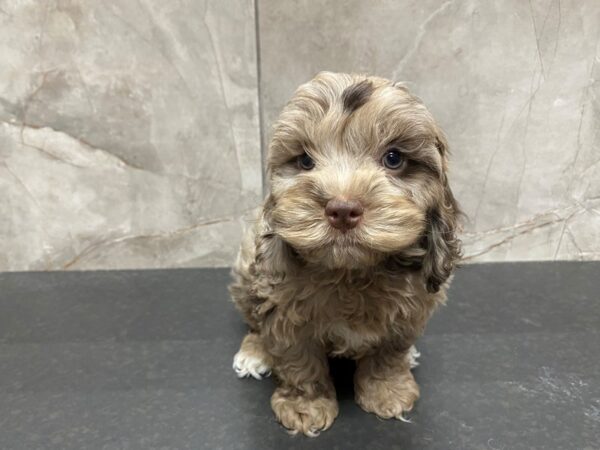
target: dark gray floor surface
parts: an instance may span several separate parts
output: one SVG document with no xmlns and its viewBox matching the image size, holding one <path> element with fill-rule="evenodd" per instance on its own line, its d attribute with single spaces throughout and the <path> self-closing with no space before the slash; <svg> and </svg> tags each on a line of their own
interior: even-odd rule
<svg viewBox="0 0 600 450">
<path fill-rule="evenodd" d="M 351 364 L 339 360 L 333 367 L 341 413 L 331 429 L 315 439 L 288 436 L 275 422 L 268 403 L 274 381 L 238 380 L 231 369 L 231 360 L 246 329 L 227 298 L 227 270 L 183 270 L 0 274 L 0 449 L 266 449 L 270 448 L 385 449 L 599 449 L 600 443 L 600 263 L 522 263 L 466 266 L 457 273 L 447 306 L 438 311 L 418 345 L 423 357 L 415 373 L 423 394 L 412 415 L 413 424 L 380 420 L 360 410 L 352 401 Z"/>
</svg>

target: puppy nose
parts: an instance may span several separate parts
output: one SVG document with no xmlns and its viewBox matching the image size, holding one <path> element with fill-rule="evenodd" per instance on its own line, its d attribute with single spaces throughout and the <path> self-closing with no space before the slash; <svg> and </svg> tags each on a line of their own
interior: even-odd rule
<svg viewBox="0 0 600 450">
<path fill-rule="evenodd" d="M 329 222 L 332 226 L 343 231 L 344 231 L 354 228 L 358 224 L 363 213 L 363 207 L 358 201 L 350 200 L 332 199 L 326 204 L 325 213 Z"/>
</svg>

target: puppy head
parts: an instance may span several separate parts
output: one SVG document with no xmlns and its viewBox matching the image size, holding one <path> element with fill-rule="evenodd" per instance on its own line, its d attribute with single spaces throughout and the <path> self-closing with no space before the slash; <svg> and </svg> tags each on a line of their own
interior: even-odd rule
<svg viewBox="0 0 600 450">
<path fill-rule="evenodd" d="M 329 73 L 321 73 L 311 81 L 301 86 L 287 105 L 275 125 L 268 156 L 270 195 L 265 207 L 265 216 L 273 232 L 296 251 L 307 262 L 333 268 L 358 268 L 375 265 L 390 257 L 401 255 L 420 256 L 429 290 L 436 291 L 449 275 L 458 256 L 459 247 L 455 235 L 457 206 L 446 179 L 447 152 L 445 139 L 427 109 L 403 87 L 381 78 Z"/>
</svg>

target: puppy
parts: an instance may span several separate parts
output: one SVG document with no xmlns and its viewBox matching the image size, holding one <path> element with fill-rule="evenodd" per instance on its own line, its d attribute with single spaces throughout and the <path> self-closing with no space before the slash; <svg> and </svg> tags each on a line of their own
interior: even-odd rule
<svg viewBox="0 0 600 450">
<path fill-rule="evenodd" d="M 276 122 L 268 153 L 268 174 L 270 191 L 254 228 L 246 236 L 233 271 L 234 279 L 229 291 L 250 329 L 233 361 L 237 375 L 259 378 L 273 371 L 279 382 L 270 402 L 278 421 L 291 432 L 314 436 L 331 426 L 338 412 L 335 390 L 329 375 L 328 355 L 355 359 L 357 366 L 354 379 L 356 402 L 365 410 L 383 418 L 402 418 L 419 396 L 419 389 L 410 371 L 416 355 L 413 345 L 433 311 L 445 301 L 448 280 L 460 255 L 460 243 L 456 236 L 458 207 L 447 181 L 447 142 L 426 107 L 404 87 L 381 78 L 321 72 L 312 80 L 299 88 Z"/>
</svg>

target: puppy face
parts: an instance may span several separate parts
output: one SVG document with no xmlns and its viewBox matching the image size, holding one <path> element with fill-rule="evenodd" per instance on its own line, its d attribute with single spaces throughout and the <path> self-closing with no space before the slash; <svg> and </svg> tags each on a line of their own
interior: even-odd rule
<svg viewBox="0 0 600 450">
<path fill-rule="evenodd" d="M 268 157 L 271 194 L 266 207 L 266 215 L 274 233 L 290 245 L 307 261 L 333 268 L 355 268 L 375 265 L 388 256 L 420 246 L 430 224 L 444 215 L 441 211 L 454 205 L 445 177 L 446 166 L 445 141 L 428 110 L 404 88 L 380 78 L 328 73 L 321 73 L 313 80 L 299 88 L 284 110 L 275 126 Z"/>
</svg>

